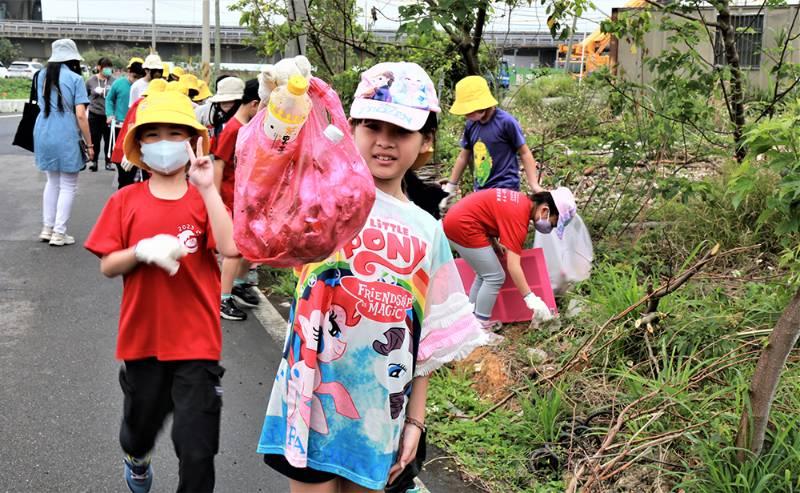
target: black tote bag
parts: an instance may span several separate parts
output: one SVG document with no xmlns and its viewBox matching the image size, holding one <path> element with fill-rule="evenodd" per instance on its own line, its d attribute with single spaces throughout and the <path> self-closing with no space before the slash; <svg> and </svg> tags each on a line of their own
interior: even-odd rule
<svg viewBox="0 0 800 493">
<path fill-rule="evenodd" d="M 33 79 L 29 99 L 29 101 L 25 103 L 21 120 L 16 131 L 12 144 L 32 152 L 34 151 L 34 145 L 33 136 L 35 123 L 40 110 L 37 103 L 38 98 L 37 83 L 39 72 L 37 72 Z"/>
</svg>

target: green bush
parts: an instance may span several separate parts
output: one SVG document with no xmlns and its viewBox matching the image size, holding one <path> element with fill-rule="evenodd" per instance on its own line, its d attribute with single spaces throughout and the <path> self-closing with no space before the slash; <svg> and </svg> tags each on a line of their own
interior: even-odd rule
<svg viewBox="0 0 800 493">
<path fill-rule="evenodd" d="M 7 79 L 0 79 L 0 99 L 26 99 L 30 96 L 31 80 L 22 78 L 11 78 Z"/>
</svg>

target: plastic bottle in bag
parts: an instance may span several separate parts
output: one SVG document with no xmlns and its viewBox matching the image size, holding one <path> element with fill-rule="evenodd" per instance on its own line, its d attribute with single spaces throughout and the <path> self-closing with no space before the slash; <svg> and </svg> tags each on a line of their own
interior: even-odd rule
<svg viewBox="0 0 800 493">
<path fill-rule="evenodd" d="M 294 140 L 298 135 L 312 108 L 311 100 L 307 93 L 309 84 L 305 78 L 299 75 L 291 76 L 287 85 L 278 87 L 271 93 L 268 106 L 267 116 L 264 121 L 264 131 L 268 138 L 273 141 L 273 146 L 278 152 L 282 152 L 288 143 Z"/>
</svg>

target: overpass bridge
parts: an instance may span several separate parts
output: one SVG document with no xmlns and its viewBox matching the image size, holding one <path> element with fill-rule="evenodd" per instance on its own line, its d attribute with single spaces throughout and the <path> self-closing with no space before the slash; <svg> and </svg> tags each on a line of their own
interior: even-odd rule
<svg viewBox="0 0 800 493">
<path fill-rule="evenodd" d="M 75 40 L 81 50 L 102 49 L 111 45 L 123 45 L 141 47 L 144 51 L 149 47 L 154 28 L 147 24 L 78 23 L 4 20 L 0 25 L 0 35 L 22 46 L 24 55 L 29 58 L 47 59 L 50 55 L 50 44 L 54 39 L 69 38 Z M 549 32 L 523 32 L 519 31 L 497 32 L 488 31 L 483 34 L 486 41 L 502 49 L 507 58 L 530 59 L 529 63 L 535 65 L 549 65 L 550 54 L 555 60 L 555 50 L 563 41 L 553 39 Z M 158 52 L 167 60 L 175 55 L 199 57 L 202 34 L 201 26 L 171 25 L 155 25 Z M 221 27 L 220 32 L 222 62 L 252 63 L 266 62 L 248 42 L 250 31 L 240 27 Z M 377 40 L 385 42 L 397 42 L 397 32 L 389 30 L 373 30 L 373 34 Z M 582 40 L 583 34 L 575 34 L 575 40 Z M 528 66 L 528 61 L 516 65 Z"/>
</svg>

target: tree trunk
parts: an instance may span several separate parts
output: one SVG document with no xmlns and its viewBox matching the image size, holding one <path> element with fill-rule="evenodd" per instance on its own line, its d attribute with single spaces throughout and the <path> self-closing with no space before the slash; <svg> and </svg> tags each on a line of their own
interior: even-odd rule
<svg viewBox="0 0 800 493">
<path fill-rule="evenodd" d="M 784 365 L 800 334 L 800 289 L 784 310 L 773 330 L 766 345 L 763 349 L 753 375 L 748 396 L 750 401 L 744 405 L 736 440 L 737 447 L 749 450 L 757 455 L 762 451 L 770 410 Z M 736 456 L 741 463 L 745 460 L 745 455 L 742 451 Z"/>
<path fill-rule="evenodd" d="M 482 3 L 478 10 L 476 18 L 476 23 L 472 40 L 472 51 L 476 58 L 478 57 L 480 45 L 482 41 L 483 30 L 486 20 L 486 13 L 487 5 Z"/>
<path fill-rule="evenodd" d="M 463 44 L 459 46 L 459 50 L 461 54 L 465 64 L 467 71 L 468 75 L 481 75 L 479 65 L 478 59 L 477 55 L 473 52 L 471 44 Z"/>
<path fill-rule="evenodd" d="M 731 71 L 731 100 L 733 132 L 736 150 L 735 155 L 737 162 L 743 162 L 747 152 L 743 142 L 743 132 L 745 124 L 745 114 L 742 75 L 739 63 L 738 52 L 736 48 L 736 28 L 732 25 L 729 4 L 729 0 L 722 0 L 715 4 L 718 11 L 718 17 L 717 21 L 721 34 L 725 51 L 727 64 Z"/>
</svg>

